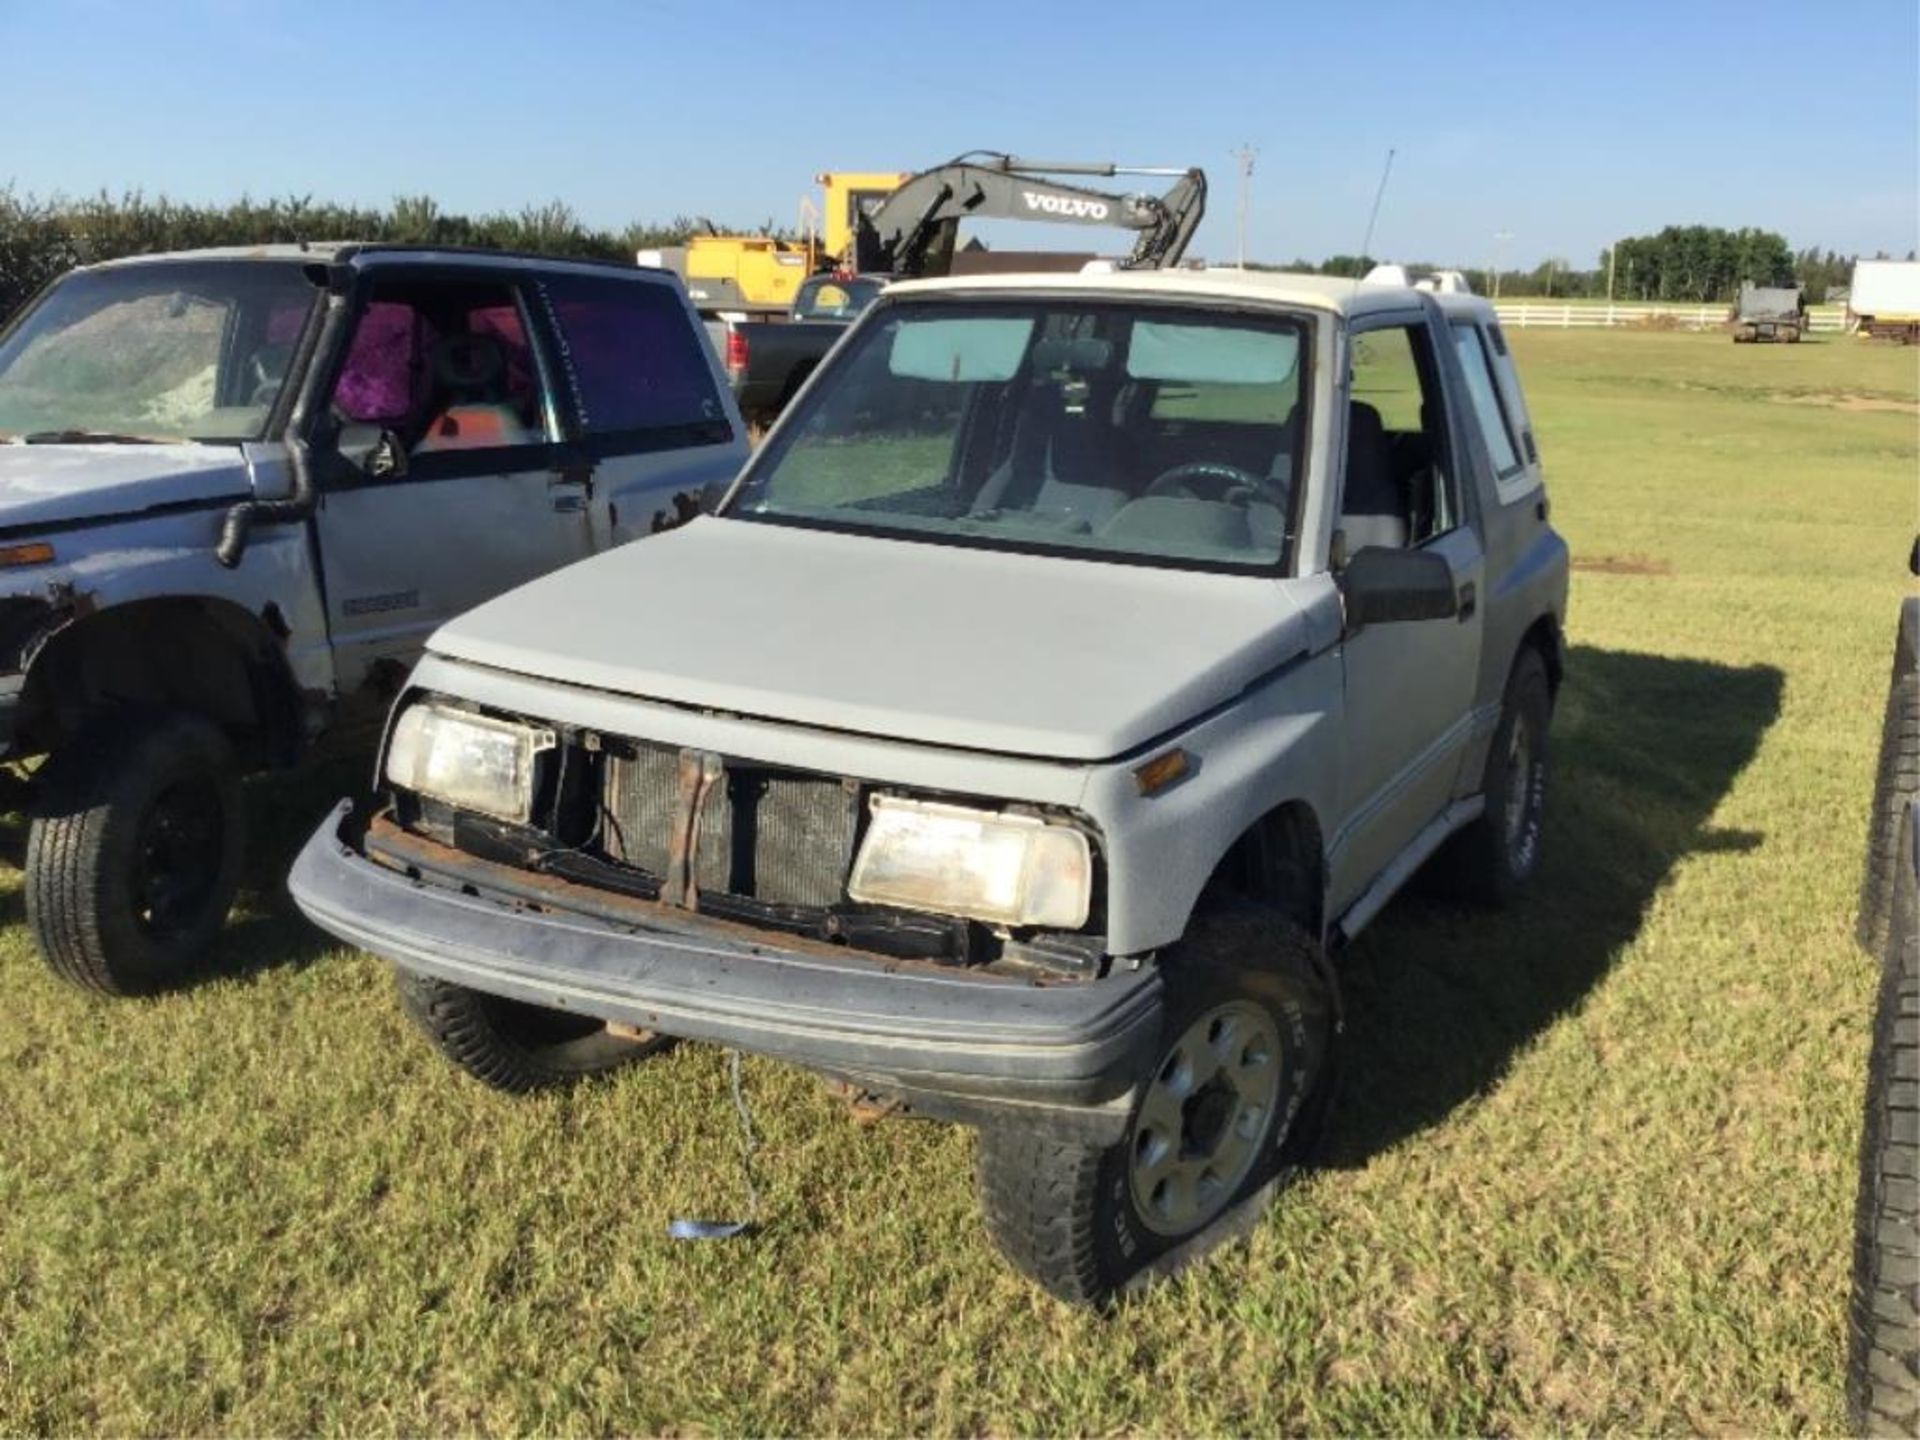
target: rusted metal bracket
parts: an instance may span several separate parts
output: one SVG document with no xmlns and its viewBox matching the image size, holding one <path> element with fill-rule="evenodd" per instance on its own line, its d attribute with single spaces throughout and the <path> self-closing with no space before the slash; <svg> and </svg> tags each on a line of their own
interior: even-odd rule
<svg viewBox="0 0 1920 1440">
<path fill-rule="evenodd" d="M 680 751 L 678 766 L 678 790 L 660 899 L 665 904 L 693 911 L 698 910 L 698 891 L 695 878 L 701 818 L 707 797 L 724 772 L 719 755 L 690 749 Z"/>
</svg>

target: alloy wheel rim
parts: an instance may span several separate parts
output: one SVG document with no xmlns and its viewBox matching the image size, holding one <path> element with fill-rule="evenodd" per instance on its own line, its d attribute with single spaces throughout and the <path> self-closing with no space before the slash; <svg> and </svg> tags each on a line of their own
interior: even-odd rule
<svg viewBox="0 0 1920 1440">
<path fill-rule="evenodd" d="M 1188 1027 L 1163 1056 L 1141 1102 L 1130 1142 L 1128 1173 L 1134 1207 L 1144 1226 L 1161 1235 L 1185 1235 L 1208 1223 L 1226 1208 L 1256 1163 L 1280 1095 L 1283 1055 L 1277 1026 L 1264 1009 L 1247 1001 L 1233 1001 L 1208 1011 Z"/>
</svg>

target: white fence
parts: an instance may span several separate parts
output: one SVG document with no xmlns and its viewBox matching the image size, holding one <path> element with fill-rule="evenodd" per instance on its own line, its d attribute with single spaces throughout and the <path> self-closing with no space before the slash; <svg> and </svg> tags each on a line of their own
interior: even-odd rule
<svg viewBox="0 0 1920 1440">
<path fill-rule="evenodd" d="M 1686 329 L 1716 329 L 1728 323 L 1729 307 L 1725 304 L 1688 305 L 1665 303 L 1625 304 L 1527 300 L 1498 302 L 1495 308 L 1503 325 L 1519 328 L 1598 328 L 1672 323 Z M 1838 306 L 1810 308 L 1807 329 L 1811 333 L 1844 331 L 1845 311 Z M 1654 317 L 1672 317 L 1663 321 Z"/>
</svg>

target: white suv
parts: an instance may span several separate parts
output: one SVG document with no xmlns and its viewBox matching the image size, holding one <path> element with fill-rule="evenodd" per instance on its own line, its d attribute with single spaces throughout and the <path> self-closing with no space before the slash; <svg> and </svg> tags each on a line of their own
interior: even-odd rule
<svg viewBox="0 0 1920 1440">
<path fill-rule="evenodd" d="M 709 517 L 485 605 L 439 631 L 394 710 L 375 814 L 337 813 L 296 862 L 292 889 L 312 919 L 397 965 L 407 1006 L 448 1053 L 493 1084 L 528 1088 L 643 1054 L 661 1034 L 710 1040 L 806 1064 L 907 1110 L 980 1126 L 979 1177 L 989 1229 L 1014 1262 L 1059 1296 L 1093 1302 L 1260 1188 L 1307 1139 L 1333 1039 L 1338 949 L 1443 845 L 1463 887 L 1504 899 L 1538 869 L 1550 709 L 1561 672 L 1568 555 L 1548 516 L 1527 410 L 1491 308 L 1470 297 L 1279 275 L 1139 272 L 897 285 L 864 316 Z"/>
</svg>

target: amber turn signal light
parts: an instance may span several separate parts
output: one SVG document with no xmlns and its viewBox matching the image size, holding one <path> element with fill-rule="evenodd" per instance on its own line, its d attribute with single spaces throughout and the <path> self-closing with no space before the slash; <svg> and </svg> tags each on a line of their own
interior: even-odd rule
<svg viewBox="0 0 1920 1440">
<path fill-rule="evenodd" d="M 35 542 L 19 545 L 0 547 L 0 568 L 19 567 L 51 563 L 55 558 L 53 546 L 44 542 Z"/>
<path fill-rule="evenodd" d="M 1185 750 L 1177 748 L 1160 755 L 1135 768 L 1133 774 L 1141 794 L 1151 796 L 1171 786 L 1186 776 L 1191 768 L 1191 758 Z"/>
</svg>

